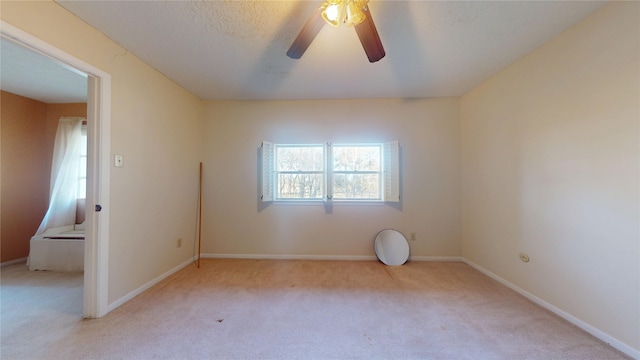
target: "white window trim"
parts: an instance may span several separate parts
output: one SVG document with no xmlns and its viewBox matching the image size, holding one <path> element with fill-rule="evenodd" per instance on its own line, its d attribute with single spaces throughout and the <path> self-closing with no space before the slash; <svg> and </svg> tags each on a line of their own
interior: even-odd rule
<svg viewBox="0 0 640 360">
<path fill-rule="evenodd" d="M 80 184 L 84 180 L 85 187 L 78 186 L 78 200 L 86 200 L 87 169 L 88 153 L 88 146 L 87 144 L 88 136 L 86 120 L 83 120 L 86 122 L 81 125 L 81 130 L 83 139 L 82 144 L 82 149 L 80 155 L 80 159 L 85 158 L 84 165 L 84 176 L 80 175 L 79 174 L 78 181 Z M 82 159 L 80 163 L 82 165 Z"/>
<path fill-rule="evenodd" d="M 400 203 L 400 154 L 398 140 L 384 143 L 338 144 L 338 146 L 367 145 L 381 145 L 382 154 L 381 199 L 333 199 L 332 188 L 333 167 L 332 144 L 326 142 L 324 153 L 325 158 L 324 181 L 324 196 L 319 199 L 280 199 L 275 196 L 276 179 L 275 158 L 276 144 L 264 140 L 261 145 L 261 168 L 260 187 L 261 191 L 260 198 L 262 202 L 270 202 L 280 204 L 313 205 L 320 205 L 329 203 L 334 204 L 349 205 L 382 204 L 388 202 Z M 317 146 L 317 144 L 300 144 L 300 146 Z"/>
<path fill-rule="evenodd" d="M 262 189 L 261 200 L 264 202 L 272 202 L 274 199 L 274 192 L 275 186 L 274 182 L 275 170 L 275 163 L 274 159 L 275 155 L 275 146 L 273 143 L 263 140 L 261 148 L 261 159 L 262 163 L 261 166 L 262 170 L 261 175 L 261 191 Z"/>
<path fill-rule="evenodd" d="M 398 141 L 391 141 L 383 144 L 383 191 L 383 198 L 385 202 L 400 202 L 400 147 Z"/>
<path fill-rule="evenodd" d="M 306 201 L 315 202 L 325 199 L 327 192 L 327 184 L 326 180 L 327 168 L 327 144 L 274 144 L 274 157 L 273 155 L 274 162 L 273 169 L 274 167 L 272 178 L 273 185 L 274 201 L 281 202 L 287 202 Z M 278 181 L 278 174 L 294 174 L 317 175 L 321 175 L 323 178 L 323 185 L 321 191 L 321 196 L 317 198 L 279 198 L 277 189 Z M 322 148 L 322 162 L 323 168 L 320 170 L 310 170 L 288 171 L 279 171 L 275 165 L 278 163 L 278 148 Z"/>
<path fill-rule="evenodd" d="M 380 169 L 377 171 L 347 171 L 335 170 L 333 163 L 330 164 L 330 169 L 328 172 L 330 176 L 330 182 L 326 183 L 334 185 L 333 178 L 334 174 L 347 174 L 362 175 L 369 174 L 378 175 L 379 197 L 377 198 L 336 198 L 335 194 L 331 194 L 331 200 L 341 202 L 365 202 L 363 203 L 372 202 L 384 202 L 384 182 L 385 170 L 383 162 L 384 162 L 384 143 L 350 143 L 346 144 L 330 144 L 331 157 L 329 158 L 331 162 L 333 161 L 333 147 L 378 147 L 380 154 Z M 333 186 L 330 186 L 330 187 L 333 192 Z"/>
</svg>

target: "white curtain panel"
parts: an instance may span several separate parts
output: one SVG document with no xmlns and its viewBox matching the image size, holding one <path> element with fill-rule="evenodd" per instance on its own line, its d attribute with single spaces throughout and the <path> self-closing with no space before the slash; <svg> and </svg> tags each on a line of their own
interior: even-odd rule
<svg viewBox="0 0 640 360">
<path fill-rule="evenodd" d="M 48 229 L 75 224 L 77 199 L 78 195 L 80 157 L 82 148 L 82 137 L 81 128 L 84 118 L 76 117 L 63 117 L 59 121 L 55 142 L 52 162 L 49 207 L 35 235 L 41 234 Z"/>
</svg>

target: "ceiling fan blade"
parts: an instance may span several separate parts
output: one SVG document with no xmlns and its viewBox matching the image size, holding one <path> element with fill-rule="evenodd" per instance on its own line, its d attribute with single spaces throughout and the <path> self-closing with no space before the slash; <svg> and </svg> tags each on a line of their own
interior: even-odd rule
<svg viewBox="0 0 640 360">
<path fill-rule="evenodd" d="M 305 24 L 287 52 L 287 56 L 293 59 L 300 59 L 311 43 L 325 24 L 325 22 L 321 15 L 322 9 L 318 7 Z"/>
<path fill-rule="evenodd" d="M 377 62 L 385 56 L 385 52 L 370 12 L 368 6 L 365 6 L 363 11 L 366 16 L 365 20 L 355 27 L 358 36 L 368 58 L 371 63 Z"/>
</svg>

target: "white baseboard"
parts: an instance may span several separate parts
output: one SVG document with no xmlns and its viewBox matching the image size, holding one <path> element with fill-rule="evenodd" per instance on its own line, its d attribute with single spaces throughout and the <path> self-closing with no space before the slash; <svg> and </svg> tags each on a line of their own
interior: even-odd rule
<svg viewBox="0 0 640 360">
<path fill-rule="evenodd" d="M 276 260 L 333 260 L 364 261 L 377 260 L 376 256 L 369 256 L 363 255 L 359 256 L 355 255 L 354 256 L 344 255 L 292 255 L 260 254 L 215 254 L 210 253 L 206 254 L 201 254 L 201 258 L 210 258 L 221 259 L 225 258 L 232 259 L 253 259 Z"/>
<path fill-rule="evenodd" d="M 368 261 L 377 260 L 377 256 L 373 255 L 369 256 L 365 255 L 352 256 L 338 255 L 285 255 L 263 254 L 218 254 L 209 253 L 205 254 L 201 254 L 201 258 L 207 258 L 222 259 L 226 258 L 231 259 L 253 259 L 276 260 L 334 260 L 357 261 Z M 409 261 L 425 261 L 448 262 L 463 262 L 463 258 L 458 256 L 410 256 Z"/>
<path fill-rule="evenodd" d="M 463 258 L 459 256 L 410 256 L 409 260 L 412 261 L 422 261 L 443 262 L 464 262 Z"/>
<path fill-rule="evenodd" d="M 540 306 L 548 310 L 597 338 L 629 356 L 635 359 L 640 359 L 640 351 L 635 349 L 630 346 L 607 334 L 587 323 L 564 311 L 552 305 L 540 298 L 530 293 L 486 269 L 465 258 L 461 258 L 463 262 L 471 266 L 477 270 L 530 300 Z"/>
<path fill-rule="evenodd" d="M 177 266 L 173 268 L 161 275 L 155 278 L 138 288 L 117 300 L 110 304 L 108 306 L 103 316 L 145 291 L 166 278 L 194 262 L 196 258 L 195 257 L 185 261 Z"/>
<path fill-rule="evenodd" d="M 5 267 L 11 265 L 20 263 L 25 262 L 27 261 L 27 257 L 23 257 L 23 258 L 16 259 L 0 263 L 0 267 Z"/>
</svg>

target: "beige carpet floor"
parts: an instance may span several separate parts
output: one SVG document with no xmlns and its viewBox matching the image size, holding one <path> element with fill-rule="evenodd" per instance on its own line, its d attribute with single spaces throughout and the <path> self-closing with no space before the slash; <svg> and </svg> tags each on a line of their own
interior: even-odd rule
<svg viewBox="0 0 640 360">
<path fill-rule="evenodd" d="M 546 359 L 627 359 L 624 355 L 590 335 L 543 309 L 463 263 L 411 262 L 400 267 L 387 267 L 378 262 L 358 261 L 203 260 L 199 270 L 192 264 L 100 319 L 81 320 L 82 275 L 26 271 L 24 264 L 2 268 L 1 295 L 1 359 Z"/>
</svg>

